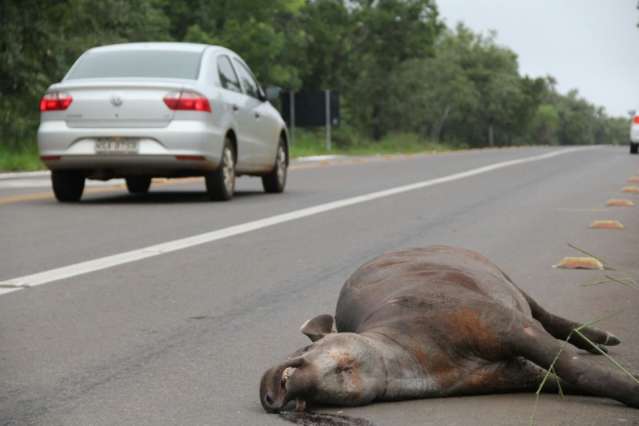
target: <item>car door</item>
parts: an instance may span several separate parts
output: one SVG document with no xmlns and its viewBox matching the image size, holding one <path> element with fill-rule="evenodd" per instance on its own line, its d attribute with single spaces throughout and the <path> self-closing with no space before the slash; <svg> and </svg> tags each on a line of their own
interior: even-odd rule
<svg viewBox="0 0 639 426">
<path fill-rule="evenodd" d="M 251 147 L 254 151 L 253 164 L 256 168 L 262 171 L 268 171 L 274 165 L 275 154 L 279 137 L 276 127 L 276 123 L 269 111 L 267 103 L 260 99 L 261 90 L 248 66 L 238 57 L 233 57 L 233 64 L 240 80 L 247 98 L 243 108 L 245 115 L 247 128 L 243 129 L 249 136 Z"/>
<path fill-rule="evenodd" d="M 248 98 L 243 89 L 237 74 L 229 56 L 225 54 L 217 55 L 216 62 L 216 67 L 220 84 L 223 90 L 223 102 L 226 112 L 232 114 L 232 126 L 235 131 L 237 141 L 237 157 L 236 166 L 238 171 L 251 170 L 255 168 L 256 158 L 255 160 L 256 153 L 250 132 L 250 128 L 252 124 L 252 119 L 247 111 L 248 105 L 247 106 Z"/>
</svg>

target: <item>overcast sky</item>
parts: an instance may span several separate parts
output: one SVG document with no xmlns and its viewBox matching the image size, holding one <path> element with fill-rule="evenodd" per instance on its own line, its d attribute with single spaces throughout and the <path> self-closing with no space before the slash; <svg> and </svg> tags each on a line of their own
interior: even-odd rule
<svg viewBox="0 0 639 426">
<path fill-rule="evenodd" d="M 536 77 L 550 74 L 558 80 L 558 88 L 562 94 L 573 88 L 577 88 L 580 94 L 594 104 L 604 106 L 609 114 L 625 116 L 630 109 L 639 108 L 639 37 L 637 0 L 437 0 L 441 16 L 451 28 L 460 20 L 475 31 L 485 32 L 493 28 L 498 33 L 497 42 L 510 48 L 518 54 L 521 73 Z"/>
</svg>

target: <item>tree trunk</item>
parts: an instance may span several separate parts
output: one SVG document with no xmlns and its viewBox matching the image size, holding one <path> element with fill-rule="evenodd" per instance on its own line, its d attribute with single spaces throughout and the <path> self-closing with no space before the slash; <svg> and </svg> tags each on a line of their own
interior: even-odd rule
<svg viewBox="0 0 639 426">
<path fill-rule="evenodd" d="M 431 137 L 434 141 L 439 142 L 442 130 L 447 119 L 449 115 L 451 108 L 448 104 L 445 108 L 443 113 L 441 117 L 438 121 L 433 128 L 431 133 Z"/>
<path fill-rule="evenodd" d="M 384 134 L 380 121 L 381 113 L 381 108 L 376 102 L 373 106 L 372 117 L 372 136 L 375 141 L 380 141 Z"/>
<path fill-rule="evenodd" d="M 489 126 L 488 132 L 489 142 L 489 146 L 492 147 L 494 146 L 494 135 L 493 126 L 491 123 Z"/>
</svg>

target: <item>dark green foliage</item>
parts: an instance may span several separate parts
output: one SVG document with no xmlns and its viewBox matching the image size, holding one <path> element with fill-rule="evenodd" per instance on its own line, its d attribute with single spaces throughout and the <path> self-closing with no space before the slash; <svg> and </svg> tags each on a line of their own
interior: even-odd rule
<svg viewBox="0 0 639 426">
<path fill-rule="evenodd" d="M 63 1 L 3 0 L 0 4 L 0 95 L 0 141 L 10 147 L 16 148 L 20 145 L 32 145 L 35 141 L 35 131 L 38 121 L 38 101 L 50 84 L 60 80 L 71 65 L 84 50 L 97 45 L 131 41 L 168 40 L 169 20 L 160 8 L 166 0 L 129 1 L 125 0 L 69 0 Z"/>
<path fill-rule="evenodd" d="M 38 120 L 38 101 L 49 85 L 60 80 L 79 55 L 89 47 L 120 42 L 174 40 L 226 45 L 245 58 L 263 84 L 295 89 L 333 89 L 342 93 L 343 122 L 348 130 L 344 145 L 361 138 L 381 139 L 387 134 L 413 132 L 423 138 L 475 147 L 492 145 L 626 143 L 628 122 L 625 118 L 609 118 L 605 112 L 578 96 L 576 90 L 564 95 L 557 93 L 552 77 L 534 79 L 520 75 L 516 53 L 496 43 L 494 34 L 478 35 L 461 25 L 454 29 L 447 29 L 441 20 L 434 0 L 199 0 L 61 0 L 57 1 L 3 0 L 0 4 L 0 138 L 5 148 L 15 150 L 33 147 Z"/>
</svg>

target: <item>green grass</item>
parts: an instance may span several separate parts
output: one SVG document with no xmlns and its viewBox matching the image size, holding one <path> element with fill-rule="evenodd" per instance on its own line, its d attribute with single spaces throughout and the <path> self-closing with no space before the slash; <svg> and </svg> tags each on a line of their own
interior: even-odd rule
<svg viewBox="0 0 639 426">
<path fill-rule="evenodd" d="M 37 148 L 36 146 L 32 146 L 18 149 L 10 149 L 4 145 L 0 145 L 0 171 L 26 171 L 41 170 L 45 169 L 44 164 L 40 161 Z"/>
<path fill-rule="evenodd" d="M 388 135 L 379 141 L 373 141 L 365 138 L 347 129 L 337 131 L 333 134 L 331 150 L 326 149 L 325 134 L 323 130 L 313 131 L 296 129 L 291 150 L 291 158 L 319 155 L 353 155 L 362 156 L 371 155 L 404 154 L 448 151 L 463 148 L 455 145 L 432 142 L 421 138 L 417 135 L 408 133 L 398 133 Z"/>
</svg>

